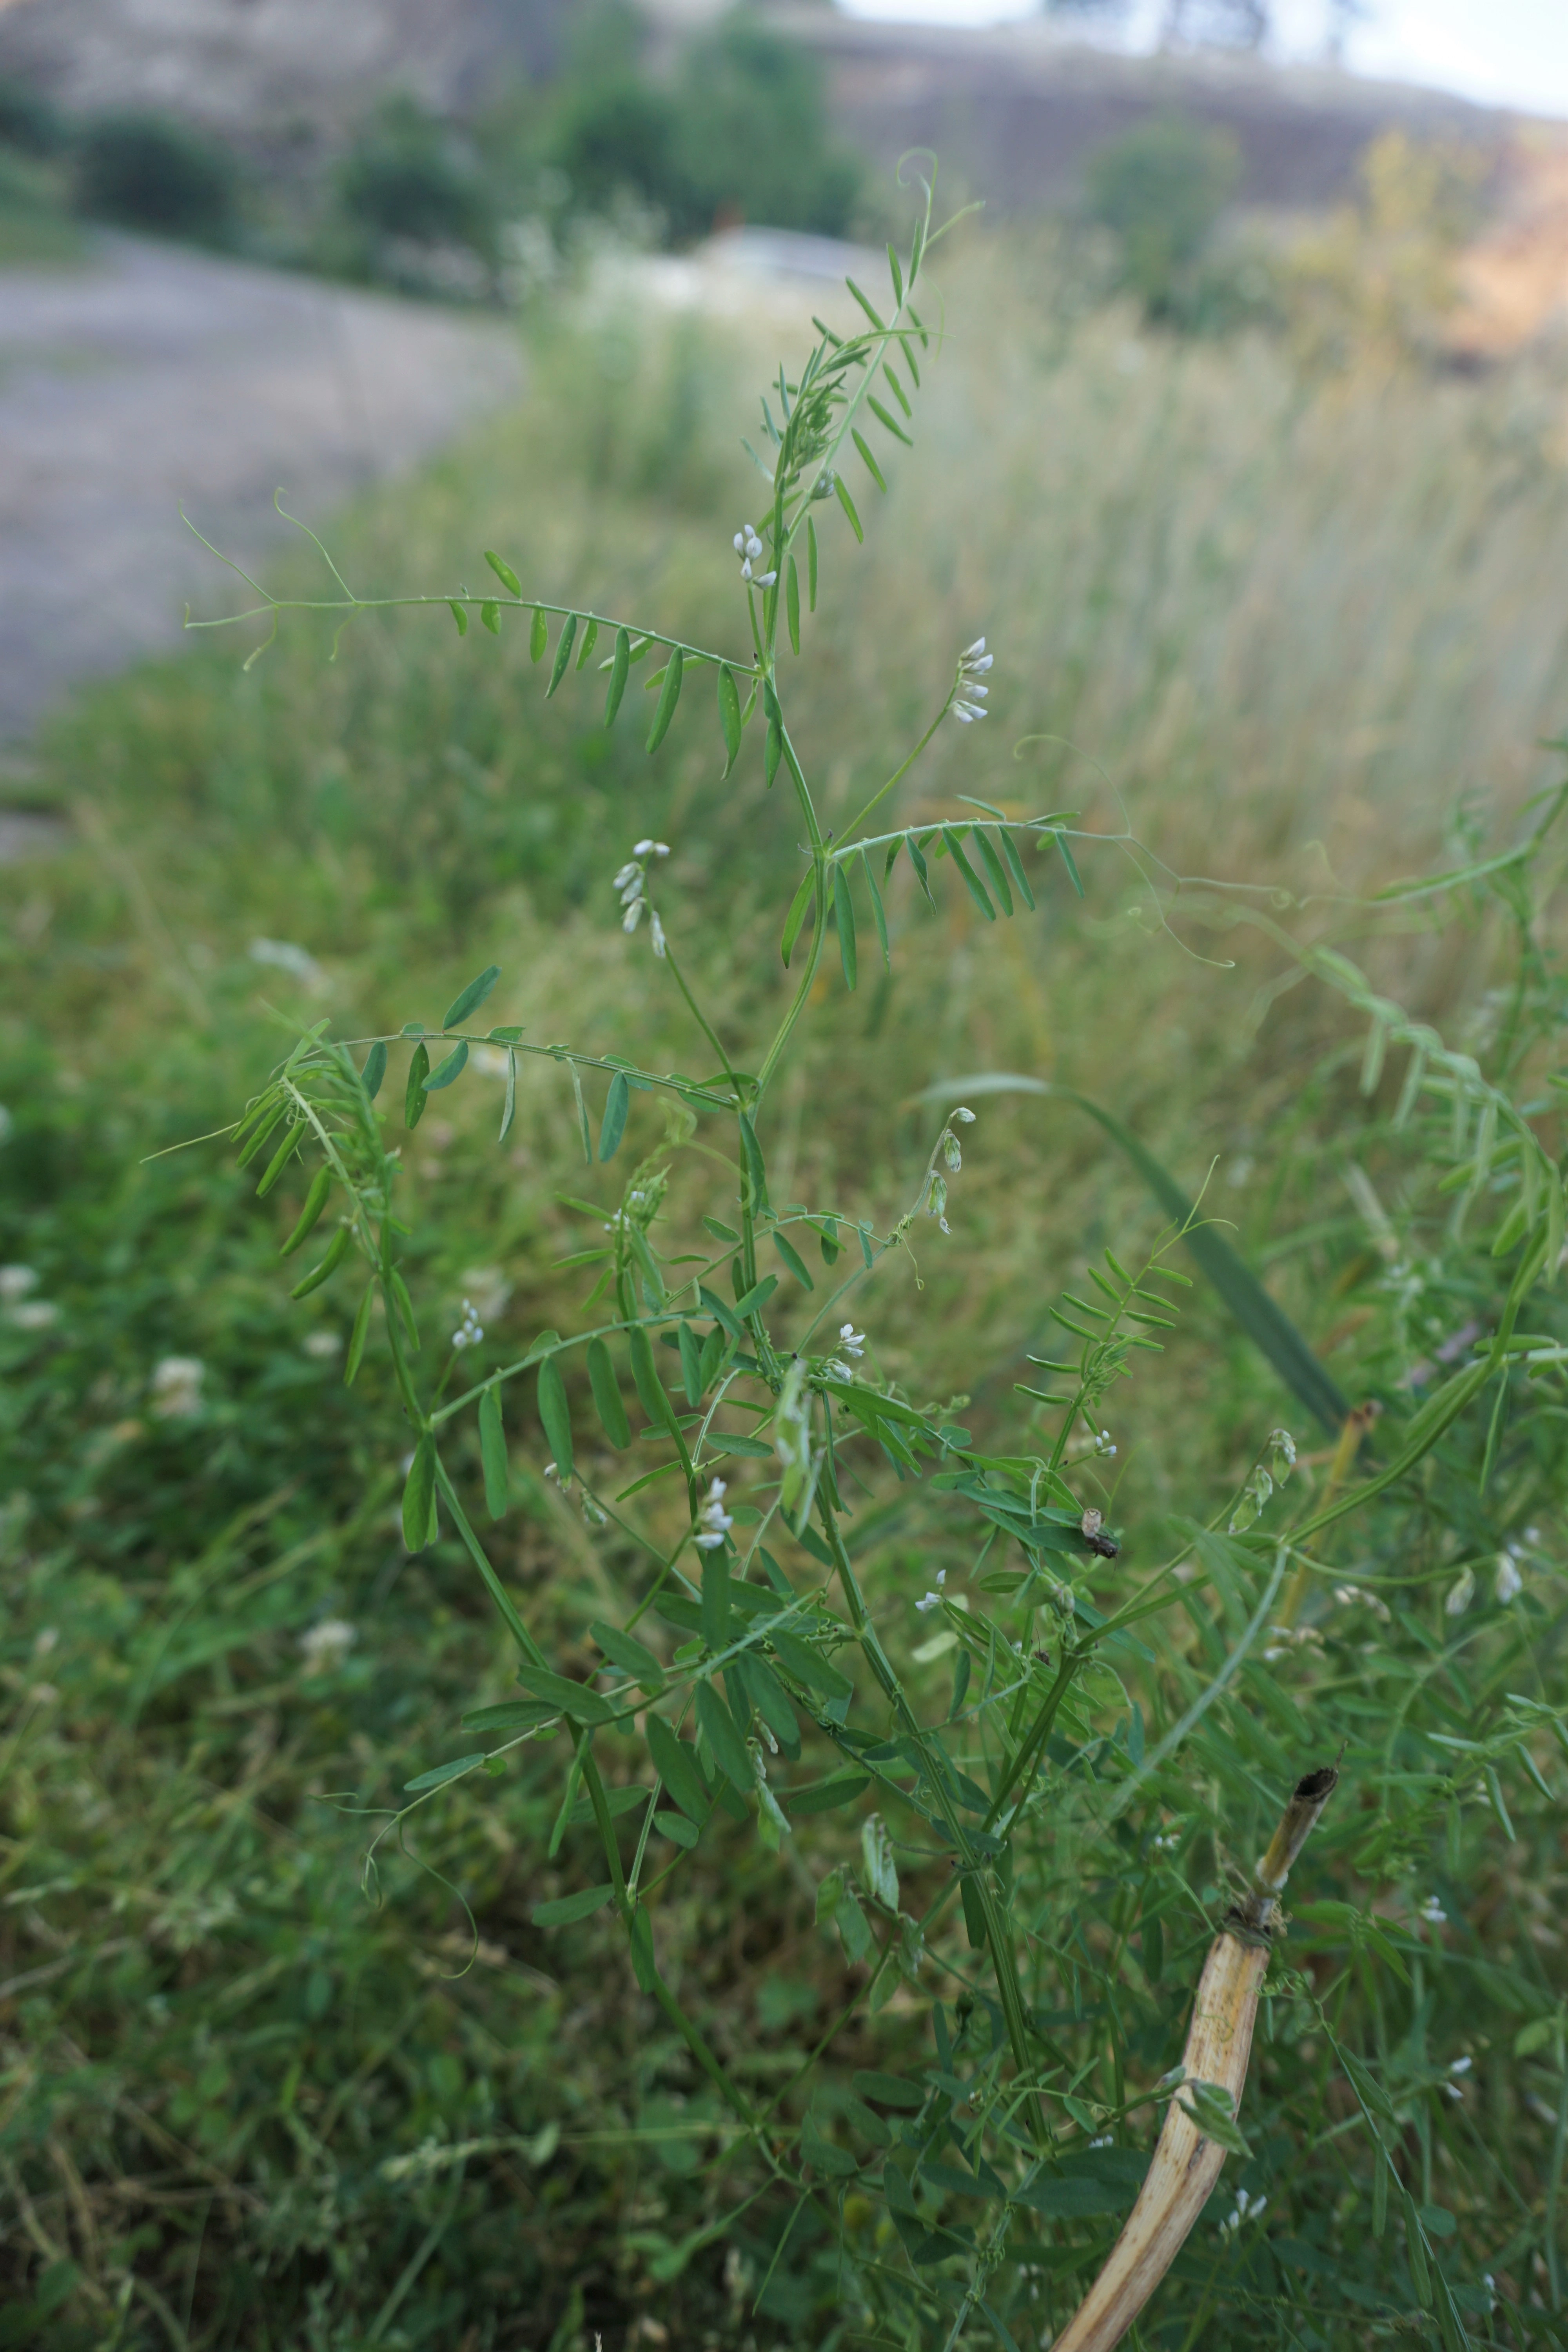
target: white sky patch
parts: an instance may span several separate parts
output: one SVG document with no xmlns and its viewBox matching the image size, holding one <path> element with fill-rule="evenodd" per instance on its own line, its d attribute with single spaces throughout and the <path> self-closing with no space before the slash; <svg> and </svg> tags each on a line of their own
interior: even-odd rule
<svg viewBox="0 0 1568 2352">
<path fill-rule="evenodd" d="M 1371 0 L 1369 18 L 1350 33 L 1347 62 L 1360 74 L 1443 88 L 1481 103 L 1568 117 L 1568 0 Z M 1040 16 L 1039 0 L 839 0 L 847 15 L 889 22 L 981 26 L 1020 22 Z M 1325 0 L 1277 0 L 1275 55 L 1283 59 L 1322 59 L 1331 16 Z M 1136 0 L 1121 43 L 1136 49 L 1152 46 L 1164 13 L 1163 0 Z"/>
</svg>

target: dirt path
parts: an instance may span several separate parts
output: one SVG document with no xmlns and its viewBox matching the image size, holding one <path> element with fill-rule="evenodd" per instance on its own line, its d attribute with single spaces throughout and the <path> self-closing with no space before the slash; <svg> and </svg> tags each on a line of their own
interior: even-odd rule
<svg viewBox="0 0 1568 2352">
<path fill-rule="evenodd" d="M 434 451 L 476 415 L 519 396 L 522 373 L 516 335 L 503 323 L 425 308 L 150 243 L 114 238 L 79 271 L 0 270 L 0 742 L 16 744 L 74 682 L 110 671 L 177 639 L 184 597 L 211 591 L 214 563 L 180 523 L 178 503 L 217 545 L 254 556 L 283 528 L 270 509 L 273 489 L 285 483 L 298 511 L 321 510 L 365 482 L 405 468 Z"/>
</svg>

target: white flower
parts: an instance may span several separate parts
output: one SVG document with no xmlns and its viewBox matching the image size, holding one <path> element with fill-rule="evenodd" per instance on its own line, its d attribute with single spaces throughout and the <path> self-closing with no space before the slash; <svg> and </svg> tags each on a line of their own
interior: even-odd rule
<svg viewBox="0 0 1568 2352">
<path fill-rule="evenodd" d="M 54 1302 L 35 1299 L 24 1301 L 9 1309 L 8 1319 L 18 1328 L 28 1331 L 41 1330 L 47 1328 L 58 1319 L 60 1309 Z"/>
<path fill-rule="evenodd" d="M 1233 2234 L 1247 2218 L 1255 2221 L 1259 2218 L 1267 2207 L 1268 2200 L 1266 2195 L 1254 2199 L 1245 2188 L 1237 2189 L 1235 2210 L 1220 2225 L 1223 2234 Z"/>
<path fill-rule="evenodd" d="M 317 960 L 306 950 L 291 942 L 258 938 L 250 942 L 248 952 L 250 960 L 282 971 L 313 989 L 324 983 L 326 976 Z"/>
<path fill-rule="evenodd" d="M 641 866 L 635 866 L 632 871 L 631 877 L 621 891 L 621 903 L 625 908 L 644 895 L 645 880 Z"/>
<path fill-rule="evenodd" d="M 1446 1613 L 1453 1618 L 1464 1613 L 1474 1597 L 1476 1583 L 1473 1569 L 1467 1566 L 1456 1580 L 1446 1596 L 1444 1605 Z"/>
<path fill-rule="evenodd" d="M 664 959 L 667 953 L 667 944 L 665 931 L 658 911 L 650 908 L 650 921 L 649 925 L 651 943 L 656 958 Z"/>
<path fill-rule="evenodd" d="M 1452 2075 L 1460 2075 L 1470 2071 L 1473 2065 L 1473 2058 L 1467 2053 L 1450 2063 L 1449 2072 Z"/>
<path fill-rule="evenodd" d="M 852 1381 L 853 1373 L 850 1366 L 837 1359 L 828 1359 L 825 1365 L 825 1370 L 830 1377 L 845 1381 Z"/>
<path fill-rule="evenodd" d="M 723 1510 L 723 1502 L 727 1490 L 726 1482 L 716 1476 L 710 1483 L 708 1499 L 699 1513 L 700 1531 L 693 1539 L 699 1549 L 710 1549 L 721 1547 L 733 1524 L 732 1517 Z"/>
<path fill-rule="evenodd" d="M 1447 1916 L 1435 1895 L 1427 1897 L 1418 1915 L 1424 1921 L 1433 1925 L 1445 1924 Z"/>
<path fill-rule="evenodd" d="M 953 1111 L 952 1118 L 955 1121 L 965 1124 L 974 1123 L 976 1116 L 972 1109 L 961 1106 Z"/>
<path fill-rule="evenodd" d="M 776 570 L 760 573 L 753 573 L 753 565 L 763 560 L 764 553 L 763 542 L 751 524 L 747 523 L 733 537 L 732 545 L 741 561 L 742 577 L 749 584 L 764 588 L 773 585 L 777 577 Z"/>
<path fill-rule="evenodd" d="M 456 1351 L 478 1344 L 484 1336 L 477 1310 L 468 1297 L 463 1299 L 463 1317 L 459 1328 L 452 1336 L 452 1346 Z"/>
<path fill-rule="evenodd" d="M 666 858 L 670 853 L 668 845 L 647 836 L 634 845 L 634 857 L 643 858 L 651 855 Z"/>
<path fill-rule="evenodd" d="M 639 868 L 635 859 L 622 866 L 613 878 L 612 887 L 618 891 L 622 890 L 639 877 Z M 643 854 L 648 845 L 638 845 L 638 855 Z"/>
<path fill-rule="evenodd" d="M 1522 1578 L 1518 1565 L 1515 1549 L 1510 1547 L 1497 1555 L 1494 1591 L 1497 1602 L 1504 1604 L 1511 1601 L 1522 1589 Z"/>
<path fill-rule="evenodd" d="M 853 1358 L 859 1358 L 864 1352 L 865 1333 L 856 1333 L 851 1323 L 847 1321 L 840 1328 L 839 1339 L 847 1353 Z"/>
<path fill-rule="evenodd" d="M 954 717 L 962 723 L 967 724 L 987 715 L 983 706 L 988 695 L 988 687 L 977 682 L 979 676 L 992 667 L 994 657 L 984 651 L 985 641 L 983 636 L 963 653 L 958 661 L 954 698 L 951 706 Z M 967 695 L 968 700 L 958 698 Z"/>
<path fill-rule="evenodd" d="M 348 1651 L 357 1640 L 357 1629 L 350 1622 L 337 1619 L 326 1619 L 309 1629 L 300 1639 L 300 1647 L 304 1655 L 306 1675 L 314 1675 L 331 1670 L 341 1664 Z"/>
<path fill-rule="evenodd" d="M 166 1419 L 189 1419 L 198 1417 L 202 1409 L 202 1387 L 205 1368 L 200 1359 L 172 1357 L 160 1360 L 153 1373 L 151 1410 L 156 1417 Z"/>
<path fill-rule="evenodd" d="M 35 1269 L 22 1265 L 0 1265 L 0 1301 L 10 1303 L 25 1298 L 37 1285 L 39 1278 Z"/>
<path fill-rule="evenodd" d="M 644 901 L 638 897 L 628 906 L 623 919 L 623 930 L 629 935 L 636 930 L 644 910 Z"/>
<path fill-rule="evenodd" d="M 311 1332 L 303 1342 L 303 1352 L 314 1360 L 324 1361 L 333 1358 L 341 1351 L 342 1345 L 341 1334 L 330 1328 L 321 1328 Z"/>
<path fill-rule="evenodd" d="M 928 1590 L 924 1596 L 914 1604 L 918 1613 L 927 1613 L 940 1605 L 942 1597 L 939 1591 Z"/>
</svg>

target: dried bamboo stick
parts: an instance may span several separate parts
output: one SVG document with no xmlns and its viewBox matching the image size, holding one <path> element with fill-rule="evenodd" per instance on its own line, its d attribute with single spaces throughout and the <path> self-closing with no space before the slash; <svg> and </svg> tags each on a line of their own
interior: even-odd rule
<svg viewBox="0 0 1568 2352">
<path fill-rule="evenodd" d="M 1183 2063 L 1186 2079 L 1227 2090 L 1239 2109 L 1279 1893 L 1291 1867 L 1338 1782 L 1337 1769 L 1325 1767 L 1304 1777 L 1295 1789 L 1247 1895 L 1229 1914 L 1208 1955 L 1200 1980 Z M 1195 2222 L 1221 2172 L 1226 2151 L 1205 2135 L 1178 2095 L 1173 2096 L 1147 2177 L 1110 2256 L 1052 2352 L 1111 2352 L 1148 2303 Z"/>
</svg>

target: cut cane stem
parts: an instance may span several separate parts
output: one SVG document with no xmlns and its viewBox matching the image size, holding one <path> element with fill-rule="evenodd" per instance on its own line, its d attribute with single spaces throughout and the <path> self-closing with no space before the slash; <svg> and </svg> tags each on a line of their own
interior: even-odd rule
<svg viewBox="0 0 1568 2352">
<path fill-rule="evenodd" d="M 1183 2063 L 1184 2078 L 1227 2092 L 1238 2110 L 1247 2076 L 1259 1995 L 1268 1964 L 1279 1891 L 1338 1781 L 1337 1769 L 1325 1767 L 1306 1776 L 1296 1787 L 1247 1896 L 1232 1910 L 1209 1952 L 1199 1984 Z M 1221 2174 L 1226 2150 L 1208 2138 L 1178 2095 L 1173 2097 L 1144 2185 L 1107 2263 L 1064 2333 L 1056 2341 L 1052 2352 L 1111 2352 L 1148 2303 L 1189 2234 Z"/>
</svg>

